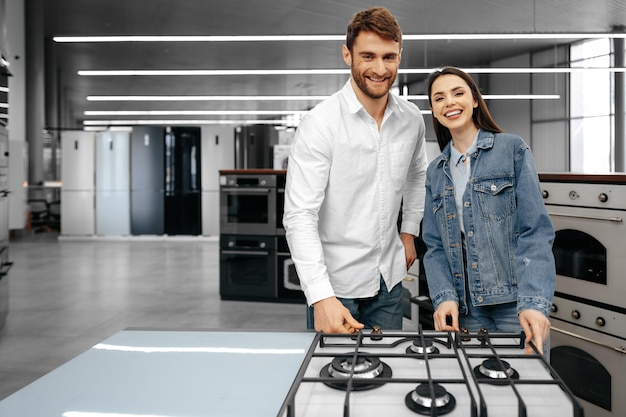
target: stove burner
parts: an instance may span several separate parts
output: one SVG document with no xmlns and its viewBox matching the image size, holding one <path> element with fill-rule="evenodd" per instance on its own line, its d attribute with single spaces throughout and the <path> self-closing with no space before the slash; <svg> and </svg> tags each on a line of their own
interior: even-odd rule
<svg viewBox="0 0 626 417">
<path fill-rule="evenodd" d="M 341 390 L 346 390 L 351 371 L 354 367 L 353 382 L 352 390 L 361 391 L 372 389 L 383 385 L 383 383 L 363 383 L 363 381 L 372 380 L 376 378 L 390 378 L 392 374 L 391 368 L 377 357 L 367 357 L 357 356 L 356 364 L 353 364 L 353 357 L 350 352 L 349 356 L 342 356 L 334 358 L 331 363 L 323 367 L 320 373 L 320 377 L 327 377 L 336 378 L 338 382 L 323 382 L 329 387 Z"/>
<path fill-rule="evenodd" d="M 517 371 L 512 368 L 508 362 L 501 360 L 504 367 L 504 370 L 500 367 L 496 358 L 495 357 L 491 357 L 484 360 L 481 365 L 475 367 L 474 372 L 475 376 L 480 379 L 493 380 L 505 379 L 508 377 L 512 379 L 519 379 L 519 375 Z"/>
<path fill-rule="evenodd" d="M 446 414 L 454 409 L 456 401 L 453 395 L 447 392 L 445 388 L 437 383 L 433 383 L 434 402 L 430 394 L 430 387 L 428 383 L 424 383 L 419 385 L 405 396 L 405 403 L 409 409 L 419 414 L 426 415 L 432 415 L 433 402 L 437 411 L 436 415 L 442 415 Z"/>
<path fill-rule="evenodd" d="M 423 356 L 425 352 L 430 355 L 439 353 L 439 349 L 433 344 L 433 339 L 424 337 L 424 347 L 422 344 L 422 338 L 414 339 L 412 344 L 406 348 L 406 354 L 418 354 Z"/>
</svg>

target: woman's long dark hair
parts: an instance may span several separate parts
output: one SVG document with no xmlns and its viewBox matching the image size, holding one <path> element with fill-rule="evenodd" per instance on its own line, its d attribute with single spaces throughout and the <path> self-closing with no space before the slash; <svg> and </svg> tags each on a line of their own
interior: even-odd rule
<svg viewBox="0 0 626 417">
<path fill-rule="evenodd" d="M 470 75 L 459 69 L 454 67 L 445 67 L 436 71 L 430 75 L 428 87 L 428 95 L 429 103 L 432 109 L 432 100 L 431 96 L 433 83 L 439 77 L 443 75 L 455 75 L 461 78 L 466 82 L 472 93 L 474 99 L 477 100 L 478 106 L 473 112 L 472 118 L 474 123 L 478 128 L 495 133 L 504 132 L 497 124 L 492 117 L 484 100 L 479 90 L 477 85 Z M 452 136 L 448 128 L 439 123 L 434 114 L 432 116 L 433 126 L 441 152 L 452 139 Z"/>
</svg>

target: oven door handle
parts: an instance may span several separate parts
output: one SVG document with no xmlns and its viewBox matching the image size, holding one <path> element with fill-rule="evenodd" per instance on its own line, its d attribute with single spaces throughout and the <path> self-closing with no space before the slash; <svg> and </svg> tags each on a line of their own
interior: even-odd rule
<svg viewBox="0 0 626 417">
<path fill-rule="evenodd" d="M 226 250 L 222 250 L 221 252 L 222 254 L 231 255 L 250 255 L 261 256 L 265 256 L 269 255 L 269 252 L 265 251 L 244 251 Z"/>
<path fill-rule="evenodd" d="M 222 188 L 223 191 L 230 193 L 268 193 L 272 190 L 269 188 Z"/>
<path fill-rule="evenodd" d="M 608 217 L 588 216 L 571 214 L 561 213 L 549 212 L 549 215 L 554 216 L 571 218 L 591 220 L 610 221 L 608 222 L 622 223 L 623 219 L 619 217 Z"/>
<path fill-rule="evenodd" d="M 622 346 L 614 346 L 601 342 L 597 341 L 593 339 L 582 336 L 575 333 L 569 332 L 555 327 L 551 327 L 551 329 L 559 333 L 576 338 L 577 339 L 592 343 L 602 347 L 608 348 L 608 349 L 619 352 L 619 353 L 626 354 L 626 347 Z"/>
</svg>

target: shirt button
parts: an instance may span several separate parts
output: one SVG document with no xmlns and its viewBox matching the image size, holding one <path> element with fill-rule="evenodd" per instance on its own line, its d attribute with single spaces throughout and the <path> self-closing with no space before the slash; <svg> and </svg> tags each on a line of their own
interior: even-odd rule
<svg viewBox="0 0 626 417">
<path fill-rule="evenodd" d="M 483 298 L 482 296 L 478 296 L 477 299 L 478 302 L 481 303 L 483 302 Z"/>
<path fill-rule="evenodd" d="M 470 202 L 469 201 L 465 201 L 467 202 L 464 202 L 464 207 L 466 207 L 466 208 L 470 206 Z"/>
</svg>

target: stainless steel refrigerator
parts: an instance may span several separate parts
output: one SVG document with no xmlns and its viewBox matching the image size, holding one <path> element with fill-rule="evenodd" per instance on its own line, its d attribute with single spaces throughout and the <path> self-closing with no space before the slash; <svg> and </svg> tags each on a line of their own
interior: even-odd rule
<svg viewBox="0 0 626 417">
<path fill-rule="evenodd" d="M 167 127 L 165 135 L 165 235 L 198 235 L 202 234 L 201 209 L 201 129 L 197 127 Z"/>
<path fill-rule="evenodd" d="M 234 169 L 234 128 L 230 126 L 209 125 L 202 128 L 202 234 L 206 236 L 218 236 L 220 232 L 220 180 L 219 170 Z"/>
<path fill-rule="evenodd" d="M 165 131 L 163 127 L 143 126 L 133 127 L 131 138 L 131 234 L 136 235 L 163 235 L 165 230 L 165 209 L 164 188 L 165 180 L 164 157 L 164 137 Z"/>
<path fill-rule="evenodd" d="M 96 211 L 96 235 L 130 235 L 130 131 L 106 131 L 96 133 L 96 189 L 95 193 Z"/>
<path fill-rule="evenodd" d="M 61 235 L 93 235 L 95 231 L 95 188 L 94 184 L 95 168 L 94 152 L 95 146 L 95 136 L 94 132 L 74 131 L 62 131 L 61 136 L 62 157 L 61 164 L 61 177 L 62 181 L 61 196 Z"/>
</svg>

